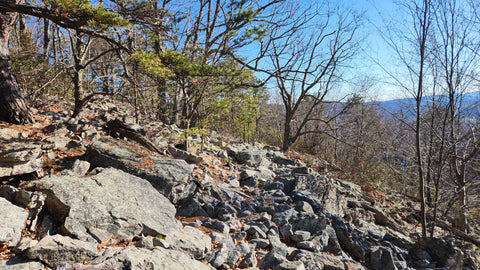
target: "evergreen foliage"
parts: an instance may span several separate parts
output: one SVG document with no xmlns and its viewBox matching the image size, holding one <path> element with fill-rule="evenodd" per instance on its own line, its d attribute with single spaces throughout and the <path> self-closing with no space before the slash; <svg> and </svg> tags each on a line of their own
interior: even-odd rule
<svg viewBox="0 0 480 270">
<path fill-rule="evenodd" d="M 128 21 L 119 16 L 118 14 L 105 8 L 102 2 L 98 2 L 94 4 L 89 0 L 45 0 L 45 6 L 52 10 L 58 15 L 76 20 L 76 23 L 80 26 L 86 25 L 97 30 L 105 30 L 110 27 L 115 26 L 124 26 L 128 25 Z"/>
</svg>

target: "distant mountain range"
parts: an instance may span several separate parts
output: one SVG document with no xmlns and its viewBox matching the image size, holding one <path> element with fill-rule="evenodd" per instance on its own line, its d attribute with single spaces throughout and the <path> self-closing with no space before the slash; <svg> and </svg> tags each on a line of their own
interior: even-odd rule
<svg viewBox="0 0 480 270">
<path fill-rule="evenodd" d="M 416 103 L 414 98 L 405 98 L 401 99 L 397 99 L 385 101 L 376 101 L 375 103 L 384 111 L 386 115 L 390 114 L 391 115 L 405 115 L 414 116 L 415 114 Z M 462 111 L 468 117 L 476 115 L 476 116 L 480 116 L 480 91 L 474 92 L 466 93 L 458 97 L 461 105 Z M 432 104 L 434 100 L 434 96 L 427 96 L 422 98 L 422 109 L 426 109 Z M 448 100 L 448 95 L 441 95 L 439 96 L 435 96 L 435 101 L 438 105 L 439 102 L 447 104 Z"/>
</svg>

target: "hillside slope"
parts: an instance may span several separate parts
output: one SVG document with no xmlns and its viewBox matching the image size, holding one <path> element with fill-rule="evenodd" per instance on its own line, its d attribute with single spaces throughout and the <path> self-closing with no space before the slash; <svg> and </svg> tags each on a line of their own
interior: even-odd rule
<svg viewBox="0 0 480 270">
<path fill-rule="evenodd" d="M 302 161 L 287 157 L 275 147 L 224 142 L 219 136 L 191 139 L 192 148 L 187 152 L 177 148 L 182 130 L 161 123 L 129 124 L 129 130 L 139 138 L 146 138 L 158 148 L 160 153 L 148 149 L 136 141 L 124 138 L 107 127 L 107 121 L 122 118 L 128 120 L 113 103 L 103 102 L 88 107 L 80 120 L 70 118 L 58 107 L 35 115 L 38 123 L 28 127 L 0 123 L 0 170 L 0 269 L 276 269 L 480 269 L 479 236 L 453 236 L 454 229 L 444 223 L 436 232 L 437 237 L 424 243 L 418 242 L 419 228 L 417 205 L 390 194 L 379 197 L 369 197 L 355 184 L 335 178 L 326 170 L 319 171 L 306 166 Z"/>
</svg>

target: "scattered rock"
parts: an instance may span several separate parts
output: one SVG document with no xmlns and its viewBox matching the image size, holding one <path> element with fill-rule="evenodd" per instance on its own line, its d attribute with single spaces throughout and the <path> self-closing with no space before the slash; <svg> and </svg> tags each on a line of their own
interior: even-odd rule
<svg viewBox="0 0 480 270">
<path fill-rule="evenodd" d="M 311 235 L 310 232 L 306 231 L 303 231 L 299 230 L 294 232 L 291 238 L 293 241 L 300 242 L 309 240 Z"/>
<path fill-rule="evenodd" d="M 300 249 L 304 249 L 312 251 L 321 251 L 317 249 L 316 250 L 315 244 L 311 241 L 302 241 L 297 243 L 296 247 Z"/>
<path fill-rule="evenodd" d="M 281 254 L 276 250 L 272 250 L 263 258 L 258 262 L 260 268 L 263 269 L 275 268 L 275 267 L 284 262 L 287 261 L 285 255 Z"/>
<path fill-rule="evenodd" d="M 189 152 L 179 149 L 172 145 L 169 145 L 168 147 L 168 151 L 174 158 L 178 159 L 182 159 L 189 163 L 201 164 L 204 161 L 202 157 L 199 156 Z"/>
<path fill-rule="evenodd" d="M 302 167 L 297 167 L 292 170 L 292 175 L 310 175 L 315 174 L 314 170 L 311 168 L 304 166 L 300 166 Z"/>
<path fill-rule="evenodd" d="M 268 247 L 269 245 L 270 247 L 270 241 L 266 239 L 256 238 L 257 239 L 252 239 L 250 242 L 256 245 L 256 247 L 264 249 Z"/>
<path fill-rule="evenodd" d="M 442 238 L 436 238 L 427 240 L 425 250 L 428 254 L 428 255 L 423 252 L 421 253 L 422 255 L 419 259 L 426 259 L 428 260 L 431 255 L 431 261 L 436 262 L 434 267 L 445 267 L 449 269 L 462 269 L 463 265 L 464 258 L 464 254 L 454 243 L 454 239 L 447 237 Z M 424 248 L 415 246 L 411 249 L 415 250 L 416 249 L 420 251 Z M 419 253 L 417 250 L 417 254 Z"/>
<path fill-rule="evenodd" d="M 240 171 L 240 178 L 241 180 L 249 178 L 261 179 L 263 181 L 272 181 L 276 174 L 269 169 L 263 166 L 259 166 L 259 167 L 255 169 L 250 167 L 242 168 Z"/>
<path fill-rule="evenodd" d="M 332 224 L 335 230 L 338 241 L 342 249 L 347 252 L 356 260 L 360 261 L 365 260 L 366 256 L 369 251 L 370 244 L 366 241 L 361 232 L 353 228 L 348 224 L 344 223 L 344 221 L 337 217 L 333 217 Z"/>
<path fill-rule="evenodd" d="M 228 234 L 224 234 L 213 231 L 210 236 L 212 240 L 213 241 L 219 244 L 220 247 L 225 247 L 229 249 L 229 250 L 234 248 L 235 246 L 235 245 L 232 238 Z"/>
<path fill-rule="evenodd" d="M 20 240 L 21 236 L 22 230 L 25 226 L 25 221 L 26 223 L 28 217 L 28 213 L 22 208 L 14 205 L 8 201 L 4 198 L 0 197 L 0 246 L 13 247 L 17 245 Z"/>
<path fill-rule="evenodd" d="M 317 269 L 340 270 L 344 270 L 344 264 L 340 258 L 321 252 L 312 252 L 304 250 L 295 250 L 289 257 L 290 260 L 299 261 L 303 262 L 305 269 L 312 270 Z"/>
<path fill-rule="evenodd" d="M 222 247 L 222 248 L 216 251 L 213 260 L 209 262 L 213 265 L 212 266 L 218 269 L 219 268 L 227 261 L 229 253 L 229 251 L 226 247 Z"/>
<path fill-rule="evenodd" d="M 304 266 L 303 262 L 297 261 L 284 261 L 275 267 L 274 270 L 305 270 L 305 266 Z"/>
<path fill-rule="evenodd" d="M 15 257 L 5 260 L 0 260 L 0 269 L 7 270 L 36 270 L 45 269 L 45 267 L 41 262 L 24 258 L 20 257 Z"/>
<path fill-rule="evenodd" d="M 7 263 L 0 261 L 0 269 L 38 269 L 55 267 L 59 270 L 153 269 L 230 269 L 242 268 L 260 269 L 325 269 L 329 270 L 378 269 L 478 269 L 475 249 L 468 251 L 465 244 L 448 237 L 430 239 L 423 245 L 414 244 L 418 219 L 412 211 L 396 212 L 362 193 L 359 186 L 333 177 L 322 163 L 314 160 L 315 170 L 300 161 L 288 158 L 277 148 L 257 144 L 251 145 L 239 143 L 230 146 L 216 138 L 202 138 L 206 150 L 199 156 L 174 147 L 181 131 L 178 127 L 155 122 L 135 124 L 132 116 L 124 113 L 125 130 L 133 132 L 146 140 L 127 141 L 104 136 L 104 121 L 122 117 L 115 104 L 99 104 L 85 109 L 100 115 L 99 119 L 72 118 L 63 113 L 51 112 L 43 115 L 53 122 L 43 130 L 53 135 L 40 141 L 25 140 L 34 134 L 1 128 L 0 135 L 4 140 L 0 147 L 0 175 L 4 180 L 0 186 L 0 255 L 13 256 Z M 55 161 L 51 175 L 61 166 L 69 168 L 53 176 L 42 177 L 43 156 L 47 156 L 48 168 Z M 10 176 L 35 172 L 40 180 Z M 69 155 L 72 149 L 77 153 L 88 152 L 77 159 Z M 37 259 L 45 263 L 23 260 L 21 256 Z M 165 158 L 166 149 L 175 159 Z M 188 138 L 195 143 L 200 143 L 200 138 Z M 32 239 L 32 232 L 42 241 Z M 145 137 L 153 134 L 152 143 Z M 385 200 L 391 201 L 388 193 Z"/>
<path fill-rule="evenodd" d="M 8 141 L 14 139 L 25 139 L 27 138 L 29 134 L 26 131 L 22 132 L 15 129 L 3 127 L 0 130 L 0 141 Z"/>
<path fill-rule="evenodd" d="M 30 238 L 28 237 L 23 237 L 15 247 L 13 250 L 14 253 L 19 254 L 23 253 L 25 251 L 34 246 L 38 243 L 38 241 Z"/>
<path fill-rule="evenodd" d="M 264 166 L 268 165 L 268 161 L 264 152 L 249 150 L 243 150 L 239 151 L 231 147 L 228 147 L 227 150 L 228 154 L 236 159 L 237 162 L 241 164 L 245 164 L 252 167 L 257 167 L 262 165 Z"/>
<path fill-rule="evenodd" d="M 210 218 L 207 218 L 202 220 L 202 225 L 208 228 L 210 228 L 221 232 L 225 234 L 229 233 L 230 229 L 230 228 L 228 225 L 223 222 L 216 220 L 214 220 Z"/>
<path fill-rule="evenodd" d="M 47 236 L 38 242 L 39 243 L 26 251 L 26 256 L 31 259 L 37 259 L 54 268 L 61 262 L 73 263 L 80 262 L 89 261 L 99 256 L 96 245 L 57 234 L 52 236 Z"/>
<path fill-rule="evenodd" d="M 217 200 L 210 196 L 204 195 L 198 191 L 197 193 L 185 200 L 180 202 L 178 206 L 176 215 L 186 217 L 213 217 L 217 214 L 214 207 L 217 203 Z"/>
<path fill-rule="evenodd" d="M 271 158 L 273 162 L 280 165 L 285 166 L 285 165 L 292 166 L 296 165 L 297 163 L 295 160 L 289 159 L 284 156 L 283 153 L 279 152 L 273 152 L 275 153 L 271 154 Z"/>
<path fill-rule="evenodd" d="M 137 248 L 137 247 L 130 246 L 125 248 L 112 248 L 108 249 L 99 257 L 93 260 L 90 265 L 99 267 L 102 269 L 160 269 L 205 270 L 212 270 L 213 268 L 201 262 L 194 260 L 184 253 L 180 251 L 156 247 L 152 249 Z"/>
<path fill-rule="evenodd" d="M 243 268 L 247 268 L 256 266 L 257 264 L 257 260 L 255 252 L 250 252 L 252 253 L 248 253 L 242 261 L 240 262 L 239 267 Z"/>
<path fill-rule="evenodd" d="M 71 169 L 74 175 L 79 176 L 84 176 L 90 168 L 90 163 L 87 161 L 79 160 L 75 160 L 75 161 L 73 164 Z"/>
<path fill-rule="evenodd" d="M 50 143 L 54 145 L 54 149 L 61 150 L 65 150 L 70 140 L 69 136 L 67 134 L 70 132 L 66 129 L 64 130 L 67 131 L 63 134 L 62 134 L 61 130 L 57 130 L 55 133 L 60 135 L 56 135 L 51 137 L 46 138 L 45 141 Z"/>
<path fill-rule="evenodd" d="M 295 209 L 295 210 L 299 212 L 314 213 L 314 211 L 311 205 L 307 202 L 303 201 L 300 201 L 296 204 Z"/>
<path fill-rule="evenodd" d="M 19 175 L 31 173 L 36 172 L 41 170 L 44 162 L 43 156 L 42 155 L 43 151 L 41 148 L 42 143 L 37 141 L 26 141 L 22 142 L 12 142 L 2 143 L 0 146 L 0 177 Z"/>
<path fill-rule="evenodd" d="M 395 264 L 392 252 L 389 248 L 383 247 L 379 247 L 372 251 L 370 257 L 370 262 L 372 266 L 373 269 L 378 270 L 397 270 L 397 268 Z"/>
<path fill-rule="evenodd" d="M 206 235 L 201 231 L 192 227 L 187 226 L 181 230 L 176 231 L 168 235 L 165 240 L 169 243 L 169 245 L 177 249 L 179 249 L 193 255 L 196 259 L 200 259 L 204 258 L 205 254 L 210 251 L 212 246 L 211 239 L 208 235 Z"/>
</svg>

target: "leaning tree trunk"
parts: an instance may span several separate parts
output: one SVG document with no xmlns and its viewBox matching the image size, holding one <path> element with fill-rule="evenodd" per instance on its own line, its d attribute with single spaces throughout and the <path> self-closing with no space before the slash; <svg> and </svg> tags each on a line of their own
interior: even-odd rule
<svg viewBox="0 0 480 270">
<path fill-rule="evenodd" d="M 24 124 L 33 122 L 33 117 L 24 99 L 22 91 L 15 77 L 11 61 L 9 55 L 9 37 L 14 25 L 16 17 L 16 13 L 0 13 L 0 120 L 16 124 Z M 11 1 L 15 3 L 19 1 Z"/>
</svg>

